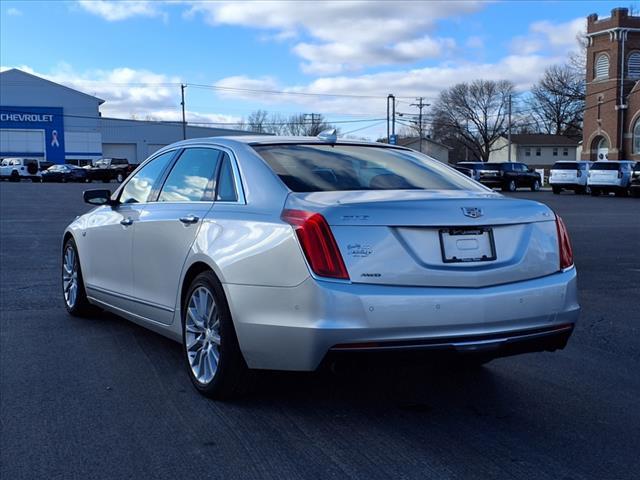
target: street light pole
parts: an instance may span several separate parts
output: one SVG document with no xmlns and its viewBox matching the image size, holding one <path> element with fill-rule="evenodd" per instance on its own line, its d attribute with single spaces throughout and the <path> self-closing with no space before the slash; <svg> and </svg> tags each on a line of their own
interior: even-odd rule
<svg viewBox="0 0 640 480">
<path fill-rule="evenodd" d="M 509 94 L 508 103 L 508 162 L 510 163 L 512 160 L 512 152 L 511 154 L 512 146 L 511 134 L 512 124 L 512 98 L 511 94 Z"/>
<path fill-rule="evenodd" d="M 186 124 L 185 105 L 185 98 L 184 94 L 186 86 L 185 84 L 181 84 L 181 96 L 182 118 L 182 124 L 183 140 L 186 140 Z"/>
</svg>

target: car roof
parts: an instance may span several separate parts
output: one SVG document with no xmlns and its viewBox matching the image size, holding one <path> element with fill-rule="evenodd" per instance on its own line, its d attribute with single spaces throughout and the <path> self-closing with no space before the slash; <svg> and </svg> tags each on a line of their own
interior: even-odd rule
<svg viewBox="0 0 640 480">
<path fill-rule="evenodd" d="M 301 136 L 285 136 L 263 135 L 240 135 L 238 136 L 222 136 L 197 138 L 181 141 L 172 145 L 177 146 L 186 146 L 194 144 L 207 144 L 227 146 L 231 147 L 239 144 L 243 144 L 252 146 L 259 145 L 303 144 L 334 145 L 332 144 L 371 146 L 409 150 L 401 146 L 375 142 L 370 142 L 358 140 L 338 139 L 335 142 L 321 139 L 317 137 Z"/>
</svg>

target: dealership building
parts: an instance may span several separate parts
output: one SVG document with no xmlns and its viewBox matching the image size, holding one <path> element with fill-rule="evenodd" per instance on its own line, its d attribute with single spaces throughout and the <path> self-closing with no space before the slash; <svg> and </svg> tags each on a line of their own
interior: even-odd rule
<svg viewBox="0 0 640 480">
<path fill-rule="evenodd" d="M 56 163 L 71 163 L 83 165 L 100 158 L 125 158 L 131 163 L 138 163 L 157 150 L 183 138 L 183 125 L 179 122 L 162 122 L 107 118 L 101 116 L 100 107 L 104 100 L 16 69 L 0 72 L 0 158 L 15 157 L 39 158 Z M 245 131 L 186 125 L 186 137 L 191 138 L 244 134 L 250 133 Z"/>
</svg>

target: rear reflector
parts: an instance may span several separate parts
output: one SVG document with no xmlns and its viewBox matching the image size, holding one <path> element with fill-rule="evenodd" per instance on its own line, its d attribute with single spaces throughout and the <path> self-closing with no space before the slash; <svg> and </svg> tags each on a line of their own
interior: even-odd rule
<svg viewBox="0 0 640 480">
<path fill-rule="evenodd" d="M 556 224 L 559 244 L 560 262 L 560 269 L 563 270 L 572 266 L 574 262 L 572 248 L 567 229 L 563 221 L 560 216 L 556 214 Z"/>
<path fill-rule="evenodd" d="M 313 272 L 318 276 L 348 280 L 349 277 L 337 244 L 329 226 L 325 219 L 321 214 L 308 211 L 285 209 L 280 217 L 294 228 L 305 256 Z"/>
</svg>

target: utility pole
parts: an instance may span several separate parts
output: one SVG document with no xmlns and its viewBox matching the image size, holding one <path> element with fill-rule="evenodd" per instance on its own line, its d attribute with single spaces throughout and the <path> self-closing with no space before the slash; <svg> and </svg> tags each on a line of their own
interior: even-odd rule
<svg viewBox="0 0 640 480">
<path fill-rule="evenodd" d="M 318 124 L 319 126 L 321 114 L 317 113 L 311 113 L 309 114 L 304 114 L 305 123 L 307 118 L 307 117 L 311 117 L 311 124 L 309 129 L 307 129 L 307 132 L 309 132 L 311 136 L 316 135 L 320 133 L 315 131 L 317 126 Z"/>
<path fill-rule="evenodd" d="M 511 132 L 512 126 L 512 98 L 511 94 L 509 94 L 508 101 L 508 162 L 512 161 L 511 155 L 512 156 L 511 152 L 512 148 Z"/>
<path fill-rule="evenodd" d="M 387 143 L 390 143 L 390 135 L 395 135 L 395 97 L 392 93 L 387 96 Z M 390 130 L 390 121 L 391 123 L 391 133 Z"/>
<path fill-rule="evenodd" d="M 424 103 L 424 97 L 419 97 L 416 99 L 418 103 L 411 104 L 411 106 L 415 106 L 419 108 L 419 118 L 418 122 L 419 140 L 419 151 L 422 152 L 423 133 L 422 110 L 426 107 L 431 105 Z"/>
<path fill-rule="evenodd" d="M 184 94 L 186 86 L 185 84 L 181 84 L 181 96 L 182 118 L 182 122 L 183 140 L 186 140 L 186 125 L 185 106 L 185 98 Z"/>
</svg>

